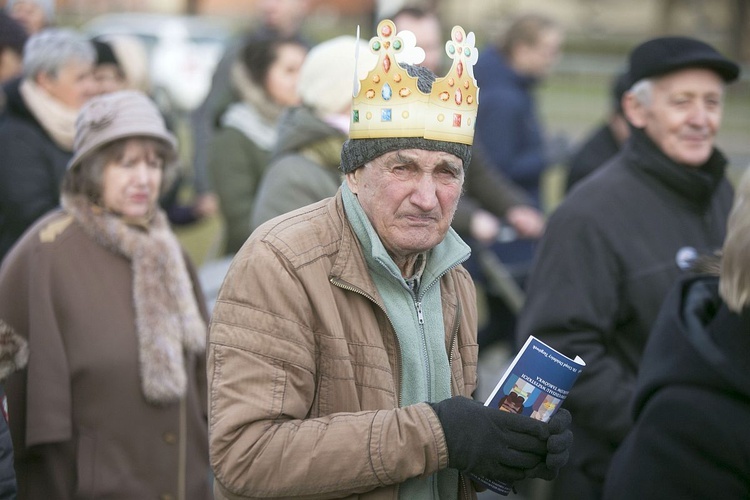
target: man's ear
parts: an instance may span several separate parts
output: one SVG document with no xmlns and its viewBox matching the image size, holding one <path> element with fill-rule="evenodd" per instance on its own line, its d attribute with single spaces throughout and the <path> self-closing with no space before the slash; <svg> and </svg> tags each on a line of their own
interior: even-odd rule
<svg viewBox="0 0 750 500">
<path fill-rule="evenodd" d="M 361 167 L 346 174 L 346 179 L 347 185 L 351 192 L 355 194 L 358 194 L 359 181 L 357 173 L 361 170 Z"/>
<path fill-rule="evenodd" d="M 52 87 L 55 82 L 55 78 L 54 78 L 49 74 L 45 72 L 39 72 L 33 79 L 36 84 L 43 89 L 49 93 Z"/>
<path fill-rule="evenodd" d="M 624 114 L 629 123 L 638 128 L 644 128 L 646 124 L 646 118 L 647 108 L 638 100 L 633 92 L 627 91 L 622 99 L 622 105 Z"/>
</svg>

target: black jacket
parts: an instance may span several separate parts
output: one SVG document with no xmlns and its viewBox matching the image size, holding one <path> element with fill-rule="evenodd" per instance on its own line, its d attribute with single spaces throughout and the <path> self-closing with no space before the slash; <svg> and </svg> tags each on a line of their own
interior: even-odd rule
<svg viewBox="0 0 750 500">
<path fill-rule="evenodd" d="M 605 122 L 595 129 L 581 145 L 572 156 L 568 165 L 568 174 L 566 180 L 566 192 L 570 191 L 573 186 L 585 177 L 603 165 L 619 152 L 620 146 L 609 125 Z"/>
<path fill-rule="evenodd" d="M 581 182 L 551 216 L 534 264 L 517 330 L 519 346 L 531 333 L 569 356 L 581 355 L 587 365 L 564 404 L 573 414 L 575 441 L 569 466 L 576 467 L 597 484 L 601 484 L 612 454 L 632 425 L 628 411 L 642 352 L 664 297 L 695 256 L 710 253 L 722 246 L 733 195 L 732 187 L 724 175 L 726 160 L 717 150 L 699 170 L 676 164 L 663 154 L 643 132 L 635 129 L 623 150 L 606 165 Z"/>
<path fill-rule="evenodd" d="M 712 498 L 731 499 L 750 498 L 750 433 L 747 428 L 750 417 L 750 308 L 739 314 L 731 313 L 718 296 L 718 277 L 691 277 L 680 283 L 667 298 L 643 355 L 633 408 L 634 427 L 615 455 L 606 481 L 605 498 L 610 499 L 708 499 Z"/>
<path fill-rule="evenodd" d="M 15 80 L 6 85 L 7 107 L 0 124 L 0 261 L 28 227 L 39 217 L 59 205 L 60 185 L 72 153 L 64 150 L 56 145 L 27 107 L 19 91 L 20 80 Z"/>
</svg>

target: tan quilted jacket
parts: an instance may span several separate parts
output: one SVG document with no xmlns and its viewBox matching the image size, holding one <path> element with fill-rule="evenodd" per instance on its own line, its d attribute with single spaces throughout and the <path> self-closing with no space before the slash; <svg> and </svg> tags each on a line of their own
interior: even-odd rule
<svg viewBox="0 0 750 500">
<path fill-rule="evenodd" d="M 434 411 L 425 403 L 399 408 L 400 349 L 382 300 L 369 276 L 357 239 L 344 217 L 340 194 L 273 220 L 257 229 L 235 258 L 213 311 L 208 358 L 210 457 L 216 480 L 216 498 L 329 498 L 398 499 L 398 484 L 413 476 L 431 474 L 447 466 L 448 458 L 444 434 Z M 441 280 L 446 349 L 451 363 L 453 393 L 469 396 L 475 388 L 477 361 L 475 291 L 470 275 L 460 266 L 447 273 Z M 467 480 L 460 480 L 460 499 L 475 496 Z"/>
</svg>

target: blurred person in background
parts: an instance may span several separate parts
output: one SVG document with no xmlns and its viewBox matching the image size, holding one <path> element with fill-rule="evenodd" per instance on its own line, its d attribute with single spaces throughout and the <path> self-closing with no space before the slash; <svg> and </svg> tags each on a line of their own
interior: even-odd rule
<svg viewBox="0 0 750 500">
<path fill-rule="evenodd" d="M 20 24 L 4 12 L 0 10 L 0 120 L 2 120 L 2 114 L 5 108 L 6 102 L 5 91 L 3 87 L 4 83 L 21 76 L 23 67 L 22 63 L 23 53 L 23 48 L 28 37 L 27 33 Z"/>
<path fill-rule="evenodd" d="M 726 85 L 739 77 L 739 66 L 702 41 L 687 37 L 656 37 L 636 46 L 629 55 L 628 86 L 622 105 L 632 131 L 620 153 L 571 191 L 551 216 L 537 254 L 527 288 L 526 302 L 519 318 L 517 340 L 520 345 L 531 334 L 568 356 L 580 355 L 587 365 L 563 405 L 573 413 L 575 440 L 569 466 L 562 470 L 554 485 L 554 498 L 600 499 L 605 474 L 615 451 L 633 424 L 629 412 L 643 350 L 664 298 L 677 279 L 688 271 L 697 255 L 714 253 L 723 244 L 734 192 L 726 176 L 727 160 L 714 144 L 721 125 Z"/>
<path fill-rule="evenodd" d="M 29 35 L 33 35 L 45 29 L 54 25 L 55 17 L 55 0 L 6 0 L 6 9 L 10 15 L 20 23 Z"/>
<path fill-rule="evenodd" d="M 225 243 L 222 255 L 232 255 L 236 253 L 250 234 L 253 202 L 262 177 L 268 166 L 272 149 L 276 146 L 278 134 L 276 125 L 284 109 L 299 104 L 297 85 L 299 73 L 307 52 L 307 47 L 299 38 L 274 35 L 269 35 L 248 40 L 240 53 L 240 58 L 232 69 L 232 84 L 240 99 L 227 107 L 220 120 L 220 127 L 213 136 L 209 148 L 209 172 L 214 191 L 218 198 L 225 231 Z"/>
<path fill-rule="evenodd" d="M 698 276 L 686 276 L 676 284 L 662 306 L 641 360 L 631 411 L 634 422 L 633 428 L 615 454 L 607 475 L 604 498 L 610 500 L 682 498 L 750 498 L 750 463 L 747 459 L 750 442 L 747 424 L 750 419 L 750 170 L 746 170 L 740 181 L 728 223 L 726 240 L 719 255 L 701 257 L 694 267 L 700 267 Z"/>
<path fill-rule="evenodd" d="M 2 11 L 0 11 L 0 84 L 19 76 L 22 74 L 22 67 L 23 49 L 28 37 L 25 31 L 19 23 Z M 0 102 L 0 110 L 2 110 L 2 105 Z"/>
<path fill-rule="evenodd" d="M 100 35 L 91 40 L 97 53 L 97 59 L 94 70 L 94 78 L 99 86 L 98 94 L 107 93 L 120 90 L 136 90 L 146 93 L 150 90 L 148 60 L 148 55 L 144 43 L 135 36 L 121 34 Z"/>
<path fill-rule="evenodd" d="M 361 40 L 357 46 L 355 37 L 342 36 L 320 43 L 312 48 L 301 67 L 297 89 L 303 105 L 290 108 L 282 116 L 279 126 L 279 135 L 270 165 L 265 173 L 258 189 L 252 213 L 252 230 L 271 218 L 335 195 L 343 179 L 339 169 L 341 147 L 348 137 L 355 66 L 355 52 L 359 53 L 359 68 L 368 68 L 372 66 L 372 55 L 367 44 Z"/>
<path fill-rule="evenodd" d="M 181 498 L 199 500 L 210 498 L 207 440 L 205 350 L 207 313 L 193 269 L 157 202 L 175 167 L 176 139 L 166 128 L 157 106 L 140 91 L 120 91 L 95 97 L 82 109 L 76 124 L 75 154 L 66 173 L 62 189 L 62 209 L 53 210 L 38 221 L 17 244 L 0 267 L 0 325 L 26 340 L 30 356 L 28 366 L 7 379 L 11 431 L 15 446 L 19 499 L 127 498 Z"/>
<path fill-rule="evenodd" d="M 529 194 L 537 207 L 541 207 L 540 190 L 540 177 L 550 163 L 547 152 L 543 127 L 539 120 L 534 89 L 552 70 L 559 59 L 565 32 L 556 20 L 541 14 L 522 14 L 513 20 L 503 34 L 493 43 L 483 49 L 475 68 L 475 74 L 482 91 L 476 125 L 476 131 L 478 142 L 486 152 L 493 167 L 502 171 Z"/>
<path fill-rule="evenodd" d="M 506 176 L 525 192 L 530 206 L 540 211 L 544 209 L 541 197 L 541 176 L 553 163 L 542 124 L 539 119 L 534 90 L 549 74 L 558 61 L 565 33 L 559 23 L 546 15 L 525 12 L 513 19 L 505 30 L 494 42 L 483 48 L 474 71 L 481 91 L 476 126 L 476 145 L 483 151 L 490 166 Z M 488 284 L 487 297 L 488 320 L 479 333 L 482 344 L 488 345 L 497 341 L 513 344 L 517 310 Z M 535 236 L 490 244 L 490 250 L 503 264 L 519 289 L 523 290 L 541 229 Z M 486 270 L 480 269 L 473 272 L 478 279 L 487 281 Z"/>
<path fill-rule="evenodd" d="M 213 135 L 219 128 L 219 122 L 227 107 L 241 98 L 233 84 L 232 68 L 240 61 L 242 49 L 250 39 L 266 37 L 300 37 L 302 23 L 311 8 L 312 0 L 261 0 L 256 2 L 258 21 L 239 34 L 229 45 L 215 68 L 209 91 L 204 100 L 193 112 L 191 116 L 193 147 L 193 156 L 192 160 L 194 189 L 197 197 L 196 203 L 204 206 L 204 211 L 216 211 L 218 202 L 211 185 L 208 171 L 209 150 Z M 307 46 L 311 45 L 305 37 L 301 37 Z"/>
<path fill-rule="evenodd" d="M 587 136 L 572 154 L 568 163 L 568 171 L 566 181 L 566 192 L 570 190 L 575 184 L 601 166 L 617 154 L 626 140 L 630 132 L 628 123 L 622 108 L 622 97 L 627 90 L 628 78 L 627 72 L 620 72 L 612 79 L 610 89 L 609 110 L 604 122 L 591 132 Z"/>
<path fill-rule="evenodd" d="M 0 222 L 0 260 L 26 229 L 39 217 L 59 204 L 60 184 L 68 162 L 72 155 L 76 115 L 85 102 L 95 94 L 96 88 L 92 73 L 96 52 L 87 40 L 73 30 L 50 28 L 30 37 L 24 48 L 23 77 L 8 82 L 5 86 L 7 101 L 5 118 L 0 121 Z"/>
</svg>

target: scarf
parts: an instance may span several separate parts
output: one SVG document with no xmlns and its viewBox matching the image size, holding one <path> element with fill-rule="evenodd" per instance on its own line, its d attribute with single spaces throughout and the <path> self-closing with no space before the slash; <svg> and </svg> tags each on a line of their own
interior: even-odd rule
<svg viewBox="0 0 750 500">
<path fill-rule="evenodd" d="M 207 329 L 198 307 L 181 248 L 170 228 L 164 212 L 158 209 L 147 228 L 127 224 L 121 217 L 102 210 L 83 197 L 63 194 L 61 201 L 63 208 L 81 224 L 85 233 L 102 246 L 131 260 L 133 275 L 133 300 L 135 311 L 135 324 L 138 337 L 141 382 L 143 394 L 149 403 L 162 404 L 176 402 L 186 394 L 187 376 L 185 366 L 185 350 L 198 354 L 205 351 Z"/>
<path fill-rule="evenodd" d="M 67 107 L 31 80 L 25 78 L 18 89 L 26 105 L 45 131 L 58 146 L 64 150 L 69 152 L 73 150 L 75 133 L 75 122 L 78 114 L 78 110 Z"/>
</svg>

